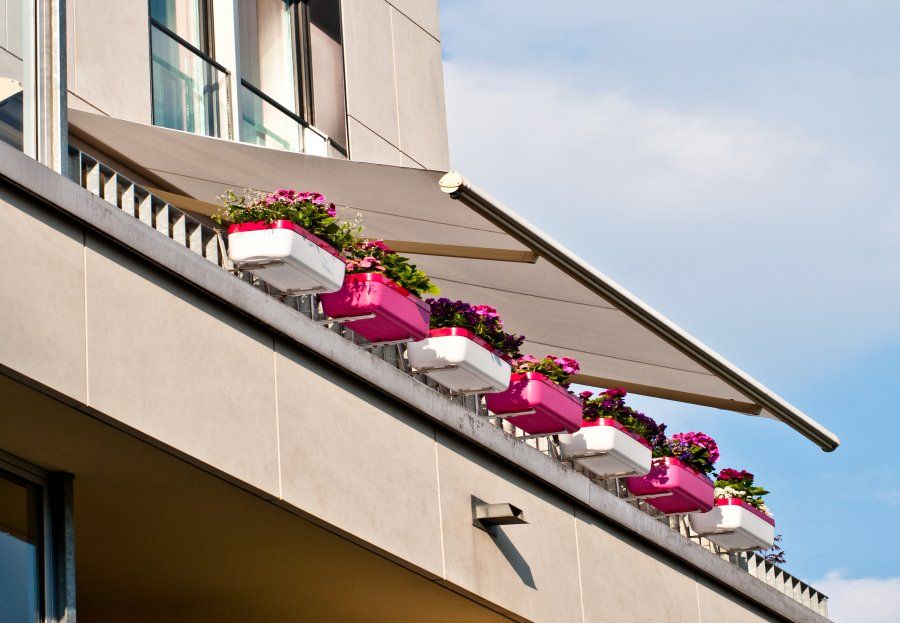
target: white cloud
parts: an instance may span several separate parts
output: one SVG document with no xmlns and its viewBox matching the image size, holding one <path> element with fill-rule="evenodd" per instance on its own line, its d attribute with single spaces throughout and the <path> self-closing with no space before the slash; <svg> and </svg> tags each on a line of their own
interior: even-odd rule
<svg viewBox="0 0 900 623">
<path fill-rule="evenodd" d="M 503 67 L 451 60 L 445 67 L 453 165 L 581 255 L 720 352 L 745 354 L 737 363 L 776 377 L 815 378 L 900 335 L 900 289 L 885 286 L 900 281 L 897 204 L 900 188 L 895 174 L 871 154 L 852 154 L 821 136 L 764 121 L 749 109 L 693 109 L 683 103 L 651 100 L 596 84 L 576 66 Z M 779 358 L 773 359 L 772 344 L 779 345 Z"/>
<path fill-rule="evenodd" d="M 776 183 L 786 192 L 792 176 L 785 174 L 810 165 L 850 169 L 845 162 L 822 162 L 823 148 L 809 140 L 741 118 L 679 111 L 637 101 L 622 93 L 578 88 L 578 76 L 549 76 L 536 71 L 460 66 L 448 61 L 446 70 L 452 122 L 458 118 L 462 123 L 450 127 L 454 160 L 489 171 L 491 178 L 504 186 L 519 184 L 525 175 L 536 186 L 551 186 L 559 196 L 573 200 L 570 209 L 596 210 L 596 203 L 583 201 L 587 193 L 610 208 L 621 206 L 648 218 L 678 219 L 697 212 L 718 215 L 741 210 Z M 756 212 L 769 212 L 779 207 L 768 202 L 755 203 Z"/>
<path fill-rule="evenodd" d="M 897 623 L 900 619 L 900 577 L 888 578 L 861 578 L 855 579 L 845 578 L 840 571 L 831 571 L 822 579 L 812 584 L 828 596 L 829 618 L 838 623 Z"/>
</svg>

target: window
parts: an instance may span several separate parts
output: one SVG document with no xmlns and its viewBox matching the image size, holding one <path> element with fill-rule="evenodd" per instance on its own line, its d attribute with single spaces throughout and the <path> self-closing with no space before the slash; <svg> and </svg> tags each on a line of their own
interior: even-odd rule
<svg viewBox="0 0 900 623">
<path fill-rule="evenodd" d="M 282 0 L 242 0 L 238 5 L 241 81 L 239 92 L 241 117 L 240 124 L 240 141 L 294 151 L 301 150 L 303 129 L 298 92 L 299 81 L 296 70 L 295 4 Z"/>
<path fill-rule="evenodd" d="M 313 123 L 342 147 L 347 143 L 345 91 L 341 22 L 339 0 L 308 0 L 309 44 L 309 56 L 312 87 L 312 99 Z"/>
<path fill-rule="evenodd" d="M 43 620 L 45 614 L 43 585 L 44 571 L 44 504 L 42 487 L 25 479 L 0 470 L 0 605 L 0 623 L 36 623 Z"/>
<path fill-rule="evenodd" d="M 153 95 L 152 105 L 153 123 L 164 127 L 217 137 L 229 137 L 229 73 L 212 59 L 209 15 L 205 0 L 150 0 L 152 88 Z"/>
<path fill-rule="evenodd" d="M 241 114 L 240 139 L 246 142 L 292 150 L 309 149 L 309 145 L 304 145 L 304 126 L 310 124 L 328 135 L 334 145 L 342 152 L 347 141 L 343 57 L 339 0 L 238 0 L 239 14 L 241 73 L 239 92 Z"/>
</svg>

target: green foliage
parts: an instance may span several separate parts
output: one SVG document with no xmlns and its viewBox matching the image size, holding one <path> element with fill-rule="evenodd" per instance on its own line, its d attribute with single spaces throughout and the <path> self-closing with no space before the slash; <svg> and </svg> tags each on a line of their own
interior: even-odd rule
<svg viewBox="0 0 900 623">
<path fill-rule="evenodd" d="M 264 222 L 271 223 L 280 220 L 286 220 L 294 223 L 328 243 L 338 251 L 342 251 L 359 240 L 361 228 L 358 224 L 342 221 L 336 218 L 336 209 L 334 205 L 326 202 L 324 197 L 317 193 L 298 192 L 288 189 L 281 189 L 273 193 L 263 193 L 248 191 L 239 195 L 230 190 L 220 197 L 225 204 L 223 212 L 214 217 L 220 224 L 224 221 L 232 223 Z"/>
<path fill-rule="evenodd" d="M 770 492 L 754 484 L 754 475 L 744 470 L 725 468 L 718 473 L 715 483 L 717 497 L 736 497 L 763 511 L 769 513 L 762 498 Z"/>
<path fill-rule="evenodd" d="M 405 257 L 393 251 L 381 241 L 362 241 L 358 240 L 343 250 L 348 259 L 347 266 L 347 274 L 375 272 L 380 272 L 419 298 L 424 294 L 437 294 L 441 291 L 430 280 L 426 273 L 419 269 Z"/>
</svg>

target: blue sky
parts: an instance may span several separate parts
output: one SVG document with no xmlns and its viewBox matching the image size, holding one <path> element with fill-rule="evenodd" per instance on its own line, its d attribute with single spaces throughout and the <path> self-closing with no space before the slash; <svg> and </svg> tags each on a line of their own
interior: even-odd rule
<svg viewBox="0 0 900 623">
<path fill-rule="evenodd" d="M 780 423 L 647 399 L 635 403 L 674 429 L 702 429 L 721 441 L 724 466 L 746 467 L 773 491 L 769 500 L 785 538 L 789 571 L 831 593 L 837 621 L 884 621 L 900 619 L 900 469 L 894 457 L 900 386 L 900 39 L 896 35 L 900 6 L 896 2 L 768 1 L 605 2 L 516 0 L 440 0 L 452 165 L 664 314 L 838 434 L 844 445 L 828 455 Z M 870 613 L 848 605 L 875 600 L 882 594 L 893 598 Z"/>
</svg>

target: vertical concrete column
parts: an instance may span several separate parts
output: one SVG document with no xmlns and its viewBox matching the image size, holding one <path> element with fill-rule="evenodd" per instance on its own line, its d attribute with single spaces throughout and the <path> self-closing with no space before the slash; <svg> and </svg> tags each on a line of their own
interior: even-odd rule
<svg viewBox="0 0 900 623">
<path fill-rule="evenodd" d="M 237 0 L 212 0 L 211 7 L 213 18 L 213 39 L 215 43 L 215 60 L 230 71 L 229 92 L 230 112 L 228 138 L 239 141 L 240 121 L 240 82 L 241 70 L 240 66 L 239 33 L 237 27 Z"/>
<path fill-rule="evenodd" d="M 36 132 L 36 158 L 43 164 L 63 175 L 67 175 L 67 85 L 66 0 L 34 0 L 34 29 L 29 29 L 29 36 L 35 40 L 27 48 L 33 51 L 32 61 L 35 96 L 34 117 Z"/>
<path fill-rule="evenodd" d="M 75 549 L 74 532 L 74 522 L 73 475 L 68 473 L 53 473 L 48 476 L 48 488 L 51 524 L 50 546 L 51 554 L 51 572 L 53 591 L 53 605 L 49 620 L 55 623 L 76 623 Z"/>
</svg>

